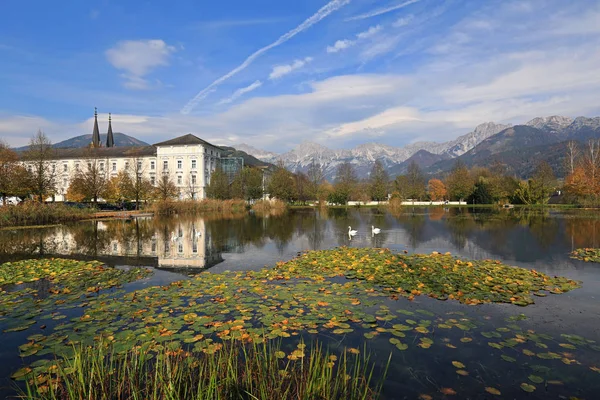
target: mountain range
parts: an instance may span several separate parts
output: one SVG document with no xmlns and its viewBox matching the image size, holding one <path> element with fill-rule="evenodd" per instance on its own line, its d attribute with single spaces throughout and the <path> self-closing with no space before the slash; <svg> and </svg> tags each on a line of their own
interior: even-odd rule
<svg viewBox="0 0 600 400">
<path fill-rule="evenodd" d="M 92 141 L 92 134 L 86 134 L 78 136 L 53 144 L 52 147 L 57 148 L 81 148 L 89 146 Z M 115 143 L 115 146 L 121 147 L 136 146 L 147 146 L 149 144 L 138 139 L 120 132 L 114 132 L 113 135 Z M 106 141 L 106 134 L 100 134 L 100 142 L 104 144 Z M 27 150 L 29 146 L 25 146 L 14 150 L 23 151 Z"/>
<path fill-rule="evenodd" d="M 336 167 L 345 162 L 351 162 L 360 178 L 367 178 L 376 159 L 381 162 L 391 177 L 405 173 L 409 163 L 414 162 L 430 175 L 440 175 L 451 169 L 458 158 L 468 166 L 489 166 L 495 163 L 503 164 L 508 172 L 520 177 L 529 177 L 536 165 L 543 160 L 549 162 L 553 167 L 557 176 L 564 175 L 561 162 L 566 153 L 566 142 L 572 140 L 578 141 L 582 143 L 591 138 L 600 138 L 600 117 L 591 118 L 579 117 L 575 119 L 561 116 L 535 118 L 521 125 L 506 125 L 489 122 L 477 126 L 473 131 L 447 142 L 416 142 L 403 147 L 396 147 L 373 143 L 363 144 L 348 150 L 333 150 L 316 143 L 305 142 L 288 152 L 281 154 L 263 151 L 244 144 L 233 146 L 237 149 L 252 155 L 265 162 L 275 163 L 281 160 L 287 168 L 295 172 L 306 172 L 313 161 L 322 165 L 326 179 L 335 180 Z"/>
<path fill-rule="evenodd" d="M 367 178 L 375 161 L 379 160 L 392 178 L 406 172 L 408 166 L 414 162 L 430 176 L 443 176 L 459 159 L 469 167 L 476 166 L 487 167 L 498 164 L 503 165 L 507 173 L 523 178 L 529 177 L 540 161 L 546 161 L 552 166 L 556 175 L 560 177 L 564 175 L 564 160 L 566 156 L 566 145 L 568 141 L 578 141 L 582 149 L 588 139 L 600 139 L 600 118 L 552 116 L 535 118 L 525 123 L 513 126 L 488 122 L 478 125 L 474 130 L 448 142 L 415 142 L 402 147 L 397 147 L 376 143 L 362 144 L 352 149 L 335 150 L 313 142 L 304 142 L 292 150 L 282 154 L 266 151 L 244 144 L 223 148 L 225 156 L 242 157 L 246 165 L 271 167 L 281 160 L 287 168 L 293 172 L 306 172 L 313 162 L 321 164 L 326 179 L 334 181 L 337 167 L 344 162 L 350 162 L 354 167 L 359 178 Z M 55 148 L 68 148 L 87 147 L 91 141 L 91 134 L 79 136 L 54 144 Z M 116 146 L 145 146 L 148 144 L 124 133 L 114 133 Z M 101 135 L 101 140 L 105 141 L 107 135 Z M 16 150 L 27 150 L 26 146 Z"/>
</svg>

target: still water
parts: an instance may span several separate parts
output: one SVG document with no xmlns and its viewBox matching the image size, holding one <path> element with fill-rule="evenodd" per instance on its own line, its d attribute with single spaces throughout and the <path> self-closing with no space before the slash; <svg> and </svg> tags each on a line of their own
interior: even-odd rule
<svg viewBox="0 0 600 400">
<path fill-rule="evenodd" d="M 169 283 L 207 270 L 216 272 L 257 269 L 293 258 L 300 252 L 341 246 L 382 247 L 413 253 L 449 252 L 462 258 L 499 260 L 506 264 L 533 269 L 551 275 L 559 275 L 584 282 L 582 288 L 562 295 L 536 299 L 536 304 L 523 308 L 502 304 L 468 307 L 452 302 L 442 302 L 418 297 L 410 304 L 405 300 L 385 302 L 392 309 L 399 306 L 408 309 L 426 308 L 441 313 L 461 312 L 468 317 L 490 322 L 489 329 L 497 329 L 506 318 L 521 313 L 527 317 L 522 328 L 542 331 L 552 336 L 575 334 L 600 343 L 600 264 L 586 263 L 571 259 L 569 253 L 579 247 L 600 247 L 600 217 L 596 212 L 510 209 L 407 208 L 401 213 L 393 215 L 384 210 L 368 209 L 293 210 L 279 215 L 261 216 L 250 214 L 209 217 L 180 217 L 86 222 L 35 229 L 12 229 L 0 231 L 0 262 L 35 257 L 63 257 L 81 259 L 96 259 L 115 267 L 146 266 L 154 268 L 153 277 L 129 285 L 128 290 Z M 386 398 L 415 398 L 421 393 L 438 393 L 434 397 L 445 398 L 434 389 L 451 386 L 465 398 L 492 398 L 490 394 L 471 389 L 475 384 L 455 375 L 453 369 L 446 366 L 453 356 L 442 347 L 422 354 L 413 352 L 395 353 L 384 393 Z M 565 372 L 564 387 L 527 394 L 518 387 L 527 366 L 522 363 L 514 369 L 492 357 L 470 379 L 483 381 L 489 379 L 502 383 L 516 382 L 515 392 L 502 392 L 509 397 L 540 398 L 558 398 L 570 395 L 594 399 L 600 385 L 587 368 L 578 381 L 569 381 L 569 374 Z M 0 343 L 0 354 L 5 362 L 0 368 L 0 387 L 10 385 L 6 377 L 21 363 L 16 352 L 7 347 L 21 344 L 15 339 Z M 482 359 L 494 351 L 483 342 L 481 346 L 461 351 L 461 359 Z M 376 358 L 386 359 L 390 352 L 389 342 L 374 340 L 370 348 Z M 348 335 L 344 344 L 332 339 L 331 346 L 362 345 L 362 334 Z M 600 352 L 585 354 L 586 364 L 600 366 Z M 382 230 L 378 235 L 371 234 L 372 225 Z M 358 233 L 352 237 L 347 234 L 349 226 Z"/>
</svg>

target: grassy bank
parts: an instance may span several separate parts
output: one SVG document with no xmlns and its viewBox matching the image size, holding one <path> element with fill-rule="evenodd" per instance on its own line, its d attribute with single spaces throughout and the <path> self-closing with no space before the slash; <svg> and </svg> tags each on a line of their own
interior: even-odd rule
<svg viewBox="0 0 600 400">
<path fill-rule="evenodd" d="M 46 225 L 73 221 L 90 218 L 95 210 L 86 208 L 82 209 L 78 208 L 70 207 L 57 203 L 48 204 L 33 202 L 28 202 L 18 205 L 9 205 L 0 207 L 0 227 L 34 225 Z"/>
<path fill-rule="evenodd" d="M 276 200 L 259 200 L 253 204 L 252 208 L 255 212 L 264 214 L 271 213 L 281 213 L 287 209 L 287 204 L 280 200 L 274 199 Z"/>
<path fill-rule="evenodd" d="M 313 346 L 309 351 L 302 342 L 294 349 L 286 353 L 281 345 L 270 342 L 243 344 L 239 342 L 228 342 L 211 351 L 185 351 L 179 342 L 170 342 L 158 354 L 150 353 L 144 344 L 139 344 L 123 354 L 117 354 L 110 345 L 98 344 L 92 347 L 76 346 L 73 356 L 59 360 L 52 372 L 35 376 L 26 369 L 21 371 L 26 381 L 26 388 L 21 397 L 31 399 L 246 399 L 376 399 L 386 374 L 379 374 L 378 383 L 372 382 L 373 368 L 369 363 L 368 357 L 345 351 L 339 357 L 325 351 L 319 346 Z"/>
<path fill-rule="evenodd" d="M 146 210 L 154 213 L 158 215 L 187 214 L 210 212 L 236 213 L 246 211 L 246 202 L 243 200 L 222 200 L 207 199 L 200 201 L 164 201 L 156 202 L 149 206 Z"/>
</svg>

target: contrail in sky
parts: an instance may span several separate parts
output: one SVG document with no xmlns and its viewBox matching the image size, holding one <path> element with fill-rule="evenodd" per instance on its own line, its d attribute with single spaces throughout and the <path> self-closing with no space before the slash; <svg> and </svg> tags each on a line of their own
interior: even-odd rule
<svg viewBox="0 0 600 400">
<path fill-rule="evenodd" d="M 304 31 L 328 16 L 342 7 L 348 4 L 352 0 L 332 0 L 313 15 L 307 19 L 301 24 L 292 30 L 288 32 L 272 43 L 258 50 L 252 54 L 240 65 L 225 75 L 216 80 L 200 92 L 183 107 L 180 112 L 183 114 L 189 114 L 195 108 L 197 104 L 207 96 L 213 89 L 227 80 L 245 69 L 259 57 L 270 50 L 286 42 L 298 34 Z"/>
<path fill-rule="evenodd" d="M 410 0 L 398 5 L 385 8 L 372 11 L 368 13 L 362 14 L 354 17 L 348 18 L 345 21 L 361 20 L 373 17 L 403 8 L 407 6 L 416 3 L 422 0 Z"/>
</svg>

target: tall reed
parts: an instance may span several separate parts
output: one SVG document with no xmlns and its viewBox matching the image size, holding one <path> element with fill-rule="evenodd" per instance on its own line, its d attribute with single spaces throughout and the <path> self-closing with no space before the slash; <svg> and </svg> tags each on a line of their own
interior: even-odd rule
<svg viewBox="0 0 600 400">
<path fill-rule="evenodd" d="M 95 210 L 90 208 L 79 208 L 71 207 L 58 203 L 45 204 L 31 201 L 26 202 L 18 205 L 12 205 L 0 206 L 0 227 L 11 226 L 40 225 L 73 221 L 90 218 Z"/>
<path fill-rule="evenodd" d="M 305 355 L 303 344 L 286 355 L 280 345 L 232 342 L 225 343 L 219 351 L 187 352 L 173 342 L 157 355 L 147 352 L 144 345 L 136 347 L 120 355 L 109 347 L 98 345 L 91 347 L 76 347 L 72 356 L 57 363 L 58 367 L 52 374 L 30 376 L 20 397 L 31 399 L 140 399 L 146 400 L 171 399 L 225 400 L 234 399 L 295 399 L 299 400 L 320 399 L 335 399 L 366 400 L 378 398 L 387 368 L 378 379 L 373 378 L 374 368 L 367 355 L 348 354 L 345 350 L 338 358 L 318 345 L 313 346 Z"/>
<path fill-rule="evenodd" d="M 231 213 L 244 212 L 246 209 L 246 202 L 243 200 L 226 200 L 204 199 L 206 200 L 196 201 L 191 200 L 185 201 L 163 201 L 155 202 L 146 209 L 158 215 L 185 214 L 189 214 L 207 212 L 216 212 Z"/>
</svg>

